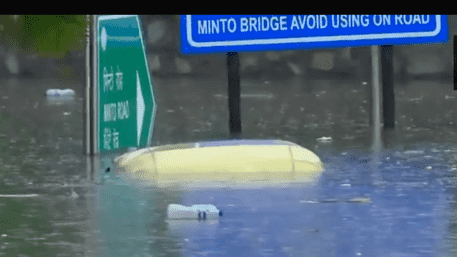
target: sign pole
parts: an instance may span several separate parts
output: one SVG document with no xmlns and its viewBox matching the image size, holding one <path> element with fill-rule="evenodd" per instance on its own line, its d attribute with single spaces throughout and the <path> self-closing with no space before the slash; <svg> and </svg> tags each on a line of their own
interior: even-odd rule
<svg viewBox="0 0 457 257">
<path fill-rule="evenodd" d="M 382 46 L 381 60 L 382 66 L 382 74 L 383 108 L 383 113 L 384 129 L 391 129 L 395 127 L 395 105 L 394 94 L 393 71 L 393 50 L 391 45 Z"/>
<path fill-rule="evenodd" d="M 228 52 L 227 55 L 228 82 L 228 93 L 229 115 L 229 126 L 230 136 L 235 138 L 240 136 L 242 131 L 241 127 L 240 106 L 240 85 L 239 62 L 239 56 L 237 52 Z"/>
<path fill-rule="evenodd" d="M 380 84 L 381 86 L 380 79 L 381 70 L 380 61 L 380 46 L 375 45 L 371 47 L 372 73 L 372 85 L 373 107 L 373 123 L 374 127 L 373 136 L 373 150 L 378 152 L 381 148 L 381 137 L 380 128 L 381 124 L 380 117 L 381 117 L 380 112 Z"/>
<path fill-rule="evenodd" d="M 92 74 L 91 79 L 91 104 L 92 102 L 91 111 L 91 124 L 92 136 L 91 140 L 92 154 L 94 155 L 99 153 L 98 147 L 99 143 L 98 134 L 98 94 L 97 85 L 98 75 L 97 60 L 98 62 L 97 53 L 97 22 L 98 16 L 93 14 L 92 19 L 92 31 L 91 36 L 92 34 L 91 55 L 91 70 Z"/>
<path fill-rule="evenodd" d="M 95 78 L 96 74 L 94 69 L 96 69 L 95 62 L 94 48 L 96 45 L 94 42 L 96 39 L 95 29 L 96 15 L 86 15 L 86 47 L 85 51 L 86 65 L 85 87 L 84 94 L 83 121 L 83 134 L 84 139 L 83 142 L 84 154 L 89 155 L 93 155 L 97 153 L 96 146 L 96 120 L 97 110 L 95 94 Z"/>
<path fill-rule="evenodd" d="M 91 28 L 90 15 L 86 15 L 86 42 L 85 57 L 86 61 L 85 66 L 86 66 L 85 75 L 85 84 L 84 93 L 83 122 L 83 134 L 84 132 L 83 141 L 83 151 L 85 155 L 91 155 L 91 118 L 90 120 L 91 114 L 90 110 L 91 102 L 90 94 L 91 84 L 91 66 L 90 68 L 91 60 Z"/>
</svg>

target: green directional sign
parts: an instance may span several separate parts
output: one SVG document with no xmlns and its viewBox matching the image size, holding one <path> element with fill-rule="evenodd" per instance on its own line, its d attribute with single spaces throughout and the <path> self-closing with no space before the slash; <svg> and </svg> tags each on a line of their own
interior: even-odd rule
<svg viewBox="0 0 457 257">
<path fill-rule="evenodd" d="M 132 147 L 143 147 L 148 145 L 151 139 L 156 110 L 157 106 L 155 100 L 152 81 L 150 77 L 141 28 L 138 15 L 108 15 L 98 17 L 97 26 L 97 67 L 98 77 L 97 81 L 98 109 L 98 150 L 103 152 Z"/>
</svg>

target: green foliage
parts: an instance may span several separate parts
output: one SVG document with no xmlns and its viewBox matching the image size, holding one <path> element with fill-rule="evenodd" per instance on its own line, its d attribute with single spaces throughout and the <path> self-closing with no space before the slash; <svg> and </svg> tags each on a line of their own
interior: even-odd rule
<svg viewBox="0 0 457 257">
<path fill-rule="evenodd" d="M 33 50 L 40 53 L 47 53 L 51 52 L 64 54 L 68 51 L 75 50 L 80 50 L 84 48 L 84 35 L 86 27 L 86 15 L 25 15 L 17 16 L 16 20 L 13 16 L 0 15 L 0 24 L 3 25 L 3 31 L 1 31 L 2 27 L 0 25 L 1 38 L 3 44 L 8 44 L 22 49 Z"/>
</svg>

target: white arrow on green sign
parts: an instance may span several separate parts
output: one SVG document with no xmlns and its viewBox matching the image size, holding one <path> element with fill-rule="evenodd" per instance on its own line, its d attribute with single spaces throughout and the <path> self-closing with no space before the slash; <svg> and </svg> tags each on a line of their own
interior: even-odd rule
<svg viewBox="0 0 457 257">
<path fill-rule="evenodd" d="M 150 77 L 140 23 L 138 15 L 110 15 L 98 17 L 97 25 L 97 53 L 98 79 L 97 83 L 98 95 L 98 148 L 100 152 L 111 151 L 124 148 L 137 147 L 145 147 L 151 140 L 153 127 L 157 105 L 154 97 L 152 81 Z"/>
</svg>

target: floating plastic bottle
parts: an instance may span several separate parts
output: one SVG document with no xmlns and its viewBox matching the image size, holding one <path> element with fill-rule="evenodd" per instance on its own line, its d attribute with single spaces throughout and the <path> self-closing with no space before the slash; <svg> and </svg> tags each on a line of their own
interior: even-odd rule
<svg viewBox="0 0 457 257">
<path fill-rule="evenodd" d="M 169 204 L 167 211 L 167 215 L 169 219 L 200 219 L 198 220 L 214 219 L 222 215 L 222 211 L 218 210 L 214 205 L 193 205 L 189 207 L 177 204 Z"/>
<path fill-rule="evenodd" d="M 46 96 L 50 96 L 54 97 L 59 96 L 74 96 L 75 94 L 74 90 L 70 89 L 48 89 L 46 92 Z"/>
</svg>

